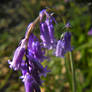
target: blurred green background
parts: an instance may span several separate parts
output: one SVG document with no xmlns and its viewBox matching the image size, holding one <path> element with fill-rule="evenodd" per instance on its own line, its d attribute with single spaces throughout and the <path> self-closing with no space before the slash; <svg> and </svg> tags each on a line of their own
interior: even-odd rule
<svg viewBox="0 0 92 92">
<path fill-rule="evenodd" d="M 75 69 L 77 85 L 76 84 L 77 90 L 77 92 L 92 92 L 92 36 L 88 36 L 88 32 L 92 27 L 92 11 L 91 13 L 92 7 L 92 1 L 90 0 L 64 0 L 66 1 L 60 0 L 0 0 L 0 92 L 24 92 L 24 86 L 20 78 L 18 77 L 22 74 L 18 71 L 14 71 L 10 69 L 7 61 L 8 59 L 12 59 L 14 51 L 18 45 L 19 41 L 23 38 L 28 24 L 34 20 L 39 14 L 40 10 L 44 9 L 45 8 L 54 8 L 53 12 L 56 20 L 57 22 L 57 26 L 55 23 L 55 35 L 58 40 L 63 31 L 64 23 L 69 22 L 71 23 L 72 27 L 71 31 L 72 33 L 72 46 L 74 47 L 73 54 L 73 60 Z M 42 78 L 44 81 L 43 85 L 41 88 L 42 92 L 71 92 L 71 72 L 67 73 L 65 66 L 65 62 L 64 59 L 54 57 L 50 51 L 46 54 L 51 57 L 50 61 L 48 62 L 45 61 L 43 64 L 48 66 L 51 71 L 47 76 L 46 78 Z M 34 33 L 39 37 L 39 27 L 38 25 L 35 29 Z M 66 58 L 67 56 L 67 63 L 69 63 L 69 56 L 67 53 Z M 69 68 L 71 71 L 70 67 Z"/>
</svg>

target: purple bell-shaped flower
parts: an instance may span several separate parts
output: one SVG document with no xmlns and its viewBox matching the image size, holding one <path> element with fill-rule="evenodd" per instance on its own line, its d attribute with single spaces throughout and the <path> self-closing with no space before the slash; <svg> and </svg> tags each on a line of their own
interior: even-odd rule
<svg viewBox="0 0 92 92">
<path fill-rule="evenodd" d="M 55 55 L 59 57 L 64 57 L 65 53 L 69 52 L 67 51 L 72 51 L 71 42 L 71 33 L 69 32 L 65 32 L 64 35 L 64 37 L 57 42 L 56 51 L 55 50 Z"/>
<path fill-rule="evenodd" d="M 12 62 L 9 60 L 8 61 L 9 65 L 10 63 L 10 68 L 13 68 L 14 70 L 18 70 L 22 61 L 22 59 L 24 55 L 25 51 L 25 47 L 26 41 L 24 38 L 21 42 L 21 44 L 16 50 L 14 54 Z"/>
</svg>

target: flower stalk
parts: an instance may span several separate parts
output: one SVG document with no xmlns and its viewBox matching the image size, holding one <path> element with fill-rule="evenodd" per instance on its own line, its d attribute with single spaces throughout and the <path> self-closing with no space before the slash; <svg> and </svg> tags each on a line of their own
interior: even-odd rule
<svg viewBox="0 0 92 92">
<path fill-rule="evenodd" d="M 27 41 L 25 49 L 27 49 L 28 42 L 30 35 L 32 32 L 32 31 L 39 20 L 41 18 L 39 16 L 33 21 L 35 22 L 32 22 L 28 30 L 25 38 Z"/>
<path fill-rule="evenodd" d="M 74 65 L 72 57 L 72 53 L 70 52 L 69 51 L 70 61 L 71 68 L 72 74 L 72 92 L 76 92 L 76 81 L 75 74 Z"/>
<path fill-rule="evenodd" d="M 70 88 L 72 89 L 72 80 L 70 70 L 69 71 L 70 67 L 69 68 L 70 63 L 68 62 L 67 55 L 69 54 L 66 54 L 64 58 L 66 71 L 66 77 L 68 80 Z"/>
</svg>

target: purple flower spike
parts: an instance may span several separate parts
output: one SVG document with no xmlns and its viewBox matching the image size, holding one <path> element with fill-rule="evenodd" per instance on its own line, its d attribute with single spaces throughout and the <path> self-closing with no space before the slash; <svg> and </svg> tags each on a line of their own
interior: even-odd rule
<svg viewBox="0 0 92 92">
<path fill-rule="evenodd" d="M 66 46 L 68 43 L 68 45 L 71 43 L 67 42 L 71 40 L 70 38 L 71 37 L 67 34 L 66 33 L 63 39 L 63 40 L 58 41 L 58 44 L 56 41 L 55 37 L 54 36 L 54 30 L 53 21 L 56 22 L 54 17 L 45 10 L 47 9 L 43 9 L 40 13 L 38 18 L 37 19 L 37 20 L 32 23 L 29 24 L 27 28 L 27 30 L 25 34 L 25 38 L 20 42 L 19 46 L 15 51 L 12 62 L 8 60 L 9 65 L 10 63 L 10 68 L 13 68 L 15 70 L 20 70 L 22 72 L 22 76 L 20 77 L 24 83 L 25 89 L 26 92 L 41 92 L 40 87 L 41 86 L 43 81 L 41 80 L 41 76 L 46 76 L 48 72 L 49 72 L 51 71 L 47 70 L 47 67 L 42 67 L 44 66 L 40 63 L 45 59 L 47 59 L 47 57 L 45 55 L 45 49 L 54 49 L 55 51 L 55 47 L 56 49 L 56 56 L 60 56 L 60 57 L 62 56 L 63 57 L 67 50 L 68 51 L 69 51 L 71 46 Z M 39 16 L 40 18 L 40 37 L 42 41 L 41 44 L 39 41 L 37 37 L 32 34 L 34 33 L 30 33 L 30 29 L 32 28 L 33 30 L 37 21 L 38 21 Z M 44 15 L 46 16 L 45 21 L 43 19 Z M 56 42 L 57 44 L 57 48 L 56 46 Z M 69 37 L 66 36 L 68 35 Z M 69 38 L 70 40 L 68 40 Z M 24 57 L 26 58 L 23 58 Z"/>
<path fill-rule="evenodd" d="M 24 78 L 25 82 L 24 80 L 25 90 L 27 92 L 35 92 L 33 91 L 37 92 L 41 92 L 40 89 L 39 85 L 37 84 L 33 78 L 33 77 L 28 74 L 26 74 L 25 76 L 25 80 Z"/>
<path fill-rule="evenodd" d="M 92 35 L 92 28 L 91 28 L 88 33 L 88 35 Z"/>
</svg>

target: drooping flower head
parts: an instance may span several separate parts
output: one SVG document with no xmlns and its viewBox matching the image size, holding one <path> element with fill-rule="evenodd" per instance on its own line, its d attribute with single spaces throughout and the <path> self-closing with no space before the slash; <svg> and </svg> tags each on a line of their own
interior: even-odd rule
<svg viewBox="0 0 92 92">
<path fill-rule="evenodd" d="M 25 51 L 25 47 L 26 41 L 24 38 L 21 42 L 21 44 L 16 50 L 14 54 L 12 62 L 9 60 L 8 61 L 9 65 L 10 63 L 10 68 L 13 68 L 14 70 L 18 70 L 22 61 L 22 59 L 24 55 Z"/>
<path fill-rule="evenodd" d="M 41 11 L 39 15 L 42 17 L 40 17 L 41 21 L 40 22 L 40 29 L 41 37 L 40 35 L 42 42 L 43 40 L 43 44 L 46 48 L 51 49 L 56 46 L 53 46 L 56 44 L 54 44 L 56 40 L 55 39 L 54 34 L 54 30 L 53 21 L 55 21 L 55 19 L 47 12 L 45 11 L 47 10 L 42 10 L 42 13 Z M 43 17 L 41 16 L 45 15 L 46 17 L 46 19 L 43 23 L 42 19 Z"/>
<path fill-rule="evenodd" d="M 71 42 L 71 33 L 69 32 L 65 32 L 64 39 L 64 47 L 66 52 L 71 51 L 72 51 Z"/>
<path fill-rule="evenodd" d="M 44 47 L 46 48 L 50 48 L 51 45 L 49 33 L 47 24 L 44 22 L 42 23 L 40 23 L 40 37 L 43 42 Z"/>
<path fill-rule="evenodd" d="M 63 36 L 64 37 L 60 39 L 57 43 L 55 55 L 59 57 L 64 57 L 65 53 L 69 52 L 67 51 L 72 51 L 71 42 L 71 33 L 69 32 L 65 32 Z"/>
<path fill-rule="evenodd" d="M 55 20 L 53 16 L 50 16 L 50 18 L 47 17 L 46 21 L 45 21 L 48 27 L 49 34 L 50 38 L 50 41 L 53 48 L 56 42 L 56 40 L 54 35 L 54 31 L 53 20 L 55 23 Z"/>
<path fill-rule="evenodd" d="M 55 54 L 57 57 L 64 57 L 65 52 L 64 47 L 64 42 L 61 40 L 60 39 L 57 43 Z"/>
<path fill-rule="evenodd" d="M 69 32 L 65 32 L 63 38 L 61 39 L 57 42 L 55 38 L 54 33 L 54 28 L 53 21 L 56 22 L 54 17 L 50 14 L 44 9 L 40 12 L 40 13 L 36 20 L 36 21 L 39 20 L 39 17 L 40 17 L 40 37 L 42 41 L 41 43 L 38 38 L 32 33 L 31 33 L 36 24 L 35 21 L 29 24 L 27 28 L 27 30 L 25 34 L 25 38 L 20 42 L 20 45 L 16 50 L 14 54 L 14 56 L 12 62 L 9 61 L 10 67 L 14 69 L 15 70 L 20 70 L 22 72 L 22 76 L 20 77 L 24 83 L 25 89 L 26 92 L 41 92 L 40 87 L 42 84 L 41 76 L 46 76 L 46 75 L 49 71 L 48 72 L 47 67 L 43 67 L 41 63 L 43 61 L 48 58 L 45 55 L 45 50 L 48 49 L 56 49 L 56 53 L 55 51 L 56 56 L 63 57 L 64 57 L 64 56 L 67 51 L 71 51 L 72 50 L 71 47 L 71 33 Z M 46 17 L 44 21 L 44 16 Z M 67 27 L 69 26 L 67 23 Z M 57 46 L 56 44 L 57 43 Z M 24 57 L 26 58 L 23 58 Z"/>
</svg>

